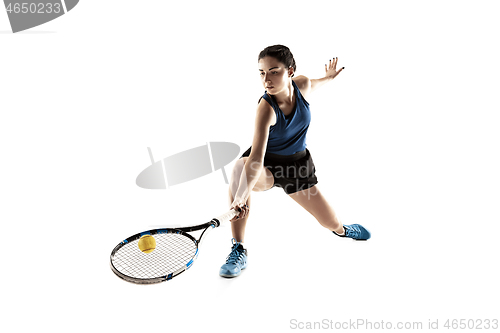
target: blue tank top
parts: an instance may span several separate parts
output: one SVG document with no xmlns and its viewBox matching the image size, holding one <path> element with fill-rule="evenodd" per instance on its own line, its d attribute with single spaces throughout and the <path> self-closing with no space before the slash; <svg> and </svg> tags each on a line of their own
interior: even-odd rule
<svg viewBox="0 0 500 333">
<path fill-rule="evenodd" d="M 294 81 L 292 80 L 296 98 L 295 108 L 290 115 L 285 116 L 274 99 L 269 96 L 266 91 L 263 97 L 274 109 L 276 116 L 276 124 L 270 127 L 269 131 L 269 135 L 266 152 L 282 155 L 292 155 L 306 149 L 306 135 L 311 119 L 309 104 L 303 97 Z"/>
</svg>

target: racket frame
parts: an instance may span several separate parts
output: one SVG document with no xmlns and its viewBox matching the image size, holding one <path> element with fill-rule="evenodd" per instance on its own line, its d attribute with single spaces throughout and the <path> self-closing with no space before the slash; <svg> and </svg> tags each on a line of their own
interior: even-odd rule
<svg viewBox="0 0 500 333">
<path fill-rule="evenodd" d="M 236 210 L 232 210 L 225 214 L 213 219 L 209 222 L 194 226 L 174 228 L 165 228 L 153 229 L 139 233 L 129 237 L 118 244 L 112 251 L 110 257 L 110 266 L 112 271 L 123 280 L 137 284 L 154 284 L 168 281 L 189 269 L 197 258 L 199 253 L 199 247 L 208 231 L 220 226 L 223 223 L 227 222 L 237 214 Z M 185 265 L 174 272 L 167 275 L 153 278 L 138 278 L 129 276 L 119 271 L 113 264 L 113 257 L 118 250 L 126 244 L 141 238 L 142 236 L 147 235 L 163 234 L 165 233 L 173 233 L 180 234 L 192 240 L 196 247 L 196 252 L 192 259 Z M 202 230 L 203 231 L 198 239 L 192 236 L 189 232 L 197 231 Z"/>
</svg>

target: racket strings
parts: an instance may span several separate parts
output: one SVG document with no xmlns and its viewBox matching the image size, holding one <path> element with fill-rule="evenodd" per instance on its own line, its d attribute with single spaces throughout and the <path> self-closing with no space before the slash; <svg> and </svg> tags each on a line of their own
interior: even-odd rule
<svg viewBox="0 0 500 333">
<path fill-rule="evenodd" d="M 197 248 L 193 240 L 181 234 L 171 233 L 157 234 L 153 235 L 156 241 L 156 247 L 154 251 L 150 253 L 143 253 L 138 247 L 138 239 L 130 242 L 121 247 L 115 254 L 112 260 L 114 267 L 121 273 L 134 278 L 143 279 L 148 279 L 166 276 L 179 270 L 185 268 L 186 264 L 195 256 Z"/>
</svg>

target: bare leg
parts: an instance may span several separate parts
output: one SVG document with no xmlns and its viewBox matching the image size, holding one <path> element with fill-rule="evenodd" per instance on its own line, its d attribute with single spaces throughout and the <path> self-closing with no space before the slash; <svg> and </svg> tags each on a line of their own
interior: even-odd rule
<svg viewBox="0 0 500 333">
<path fill-rule="evenodd" d="M 231 222 L 232 235 L 234 239 L 238 242 L 244 242 L 244 235 L 247 221 L 250 213 L 248 213 L 244 218 L 235 220 Z M 251 196 L 247 199 L 246 206 L 251 207 L 250 203 L 251 201 Z M 232 202 L 233 198 L 231 192 L 229 194 L 231 202 Z"/>
<path fill-rule="evenodd" d="M 290 194 L 289 196 L 298 203 L 316 218 L 319 223 L 324 227 L 340 235 L 344 233 L 343 225 L 338 219 L 333 209 L 329 204 L 326 199 L 321 193 L 317 185 L 309 189 Z"/>
</svg>

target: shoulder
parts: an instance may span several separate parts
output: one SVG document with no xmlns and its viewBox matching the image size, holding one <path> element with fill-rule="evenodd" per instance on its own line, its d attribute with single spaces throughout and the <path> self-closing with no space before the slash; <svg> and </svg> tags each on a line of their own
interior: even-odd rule
<svg viewBox="0 0 500 333">
<path fill-rule="evenodd" d="M 311 81 L 308 77 L 301 75 L 294 78 L 292 79 L 295 83 L 303 96 L 306 97 L 309 95 L 311 88 Z"/>
<path fill-rule="evenodd" d="M 273 125 L 276 121 L 276 117 L 275 112 L 273 108 L 267 100 L 261 97 L 259 101 L 256 114 L 257 122 L 265 124 L 265 126 Z M 272 124 L 267 124 L 270 122 Z"/>
<path fill-rule="evenodd" d="M 267 100 L 264 98 L 266 95 L 265 93 L 264 95 L 262 95 L 259 99 L 258 104 L 260 105 L 263 100 L 264 100 L 265 103 L 271 107 L 272 107 L 271 103 Z M 269 99 L 269 95 L 267 95 L 267 98 Z"/>
</svg>

